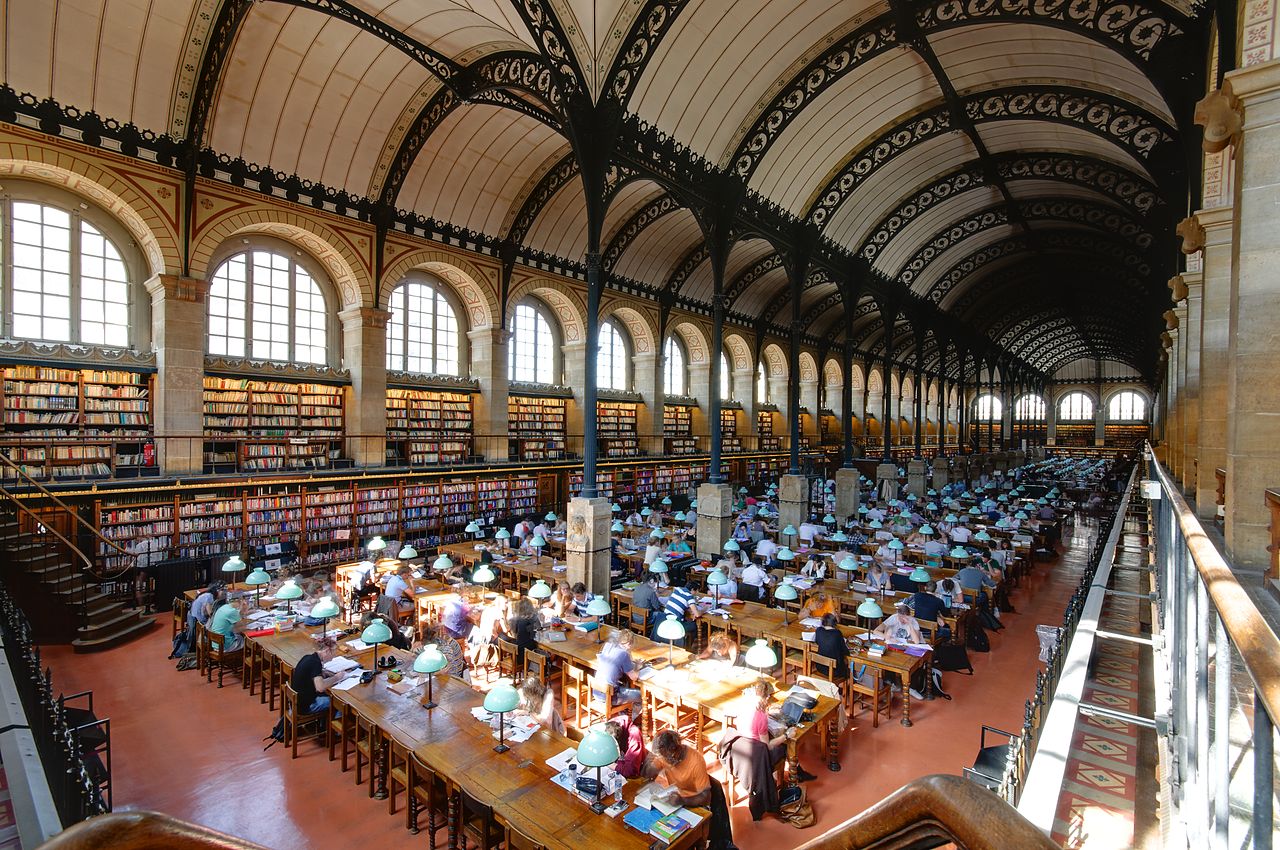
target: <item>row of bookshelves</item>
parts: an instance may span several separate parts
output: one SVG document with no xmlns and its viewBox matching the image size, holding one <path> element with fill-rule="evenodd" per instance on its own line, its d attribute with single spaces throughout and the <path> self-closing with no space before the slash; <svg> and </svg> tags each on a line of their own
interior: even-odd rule
<svg viewBox="0 0 1280 850">
<path fill-rule="evenodd" d="M 694 462 L 619 469 L 605 469 L 597 471 L 597 484 L 598 494 L 627 509 L 646 504 L 655 504 L 663 497 L 687 492 L 706 480 L 709 467 L 706 462 Z M 569 478 L 569 492 L 571 497 L 579 495 L 582 487 L 582 473 L 570 473 Z"/>
<path fill-rule="evenodd" d="M 508 404 L 508 431 L 510 439 L 510 455 L 512 460 L 533 461 L 557 460 L 566 458 L 566 402 L 564 398 L 510 396 Z"/>
<path fill-rule="evenodd" d="M 639 446 L 637 425 L 638 405 L 633 403 L 609 402 L 597 402 L 597 427 L 601 457 L 613 459 L 638 456 Z"/>
<path fill-rule="evenodd" d="M 757 416 L 757 431 L 759 438 L 759 451 L 776 451 L 781 449 L 781 436 L 775 433 L 775 423 L 777 416 L 774 411 L 758 411 Z"/>
<path fill-rule="evenodd" d="M 692 436 L 692 407 L 685 405 L 665 405 L 663 413 L 664 450 L 667 455 L 677 455 L 696 454 L 699 450 L 698 440 Z"/>
</svg>

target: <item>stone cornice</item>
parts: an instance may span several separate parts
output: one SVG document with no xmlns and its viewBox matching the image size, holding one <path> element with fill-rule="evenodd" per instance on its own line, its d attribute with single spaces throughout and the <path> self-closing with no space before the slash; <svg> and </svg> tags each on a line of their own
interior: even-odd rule
<svg viewBox="0 0 1280 850">
<path fill-rule="evenodd" d="M 350 383 L 350 374 L 348 370 L 315 364 L 299 364 L 250 359 L 230 358 L 205 355 L 205 367 L 208 372 L 275 379 L 317 381 L 336 383 Z"/>
<path fill-rule="evenodd" d="M 53 343 L 24 340 L 0 339 L 0 358 L 19 360 L 26 362 L 56 361 L 60 365 L 76 366 L 124 368 L 152 371 L 156 368 L 155 352 L 138 352 L 132 350 L 66 343 Z"/>
<path fill-rule="evenodd" d="M 508 386 L 508 395 L 543 397 L 551 397 L 570 398 L 574 395 L 570 388 L 558 385 L 511 381 Z"/>
<path fill-rule="evenodd" d="M 170 300 L 204 304 L 209 286 L 208 281 L 175 275 L 155 275 L 144 282 L 145 289 L 152 297 L 153 304 Z"/>
<path fill-rule="evenodd" d="M 599 401 L 610 401 L 636 403 L 644 403 L 644 397 L 637 392 L 599 388 L 597 392 Z"/>
<path fill-rule="evenodd" d="M 386 376 L 387 386 L 418 388 L 439 389 L 447 391 L 466 392 L 478 392 L 480 388 L 478 379 L 447 375 L 415 373 L 399 371 L 387 371 Z"/>
<path fill-rule="evenodd" d="M 664 396 L 664 405 L 669 406 L 698 407 L 699 403 L 695 397 L 684 395 L 677 395 L 669 394 Z"/>
</svg>

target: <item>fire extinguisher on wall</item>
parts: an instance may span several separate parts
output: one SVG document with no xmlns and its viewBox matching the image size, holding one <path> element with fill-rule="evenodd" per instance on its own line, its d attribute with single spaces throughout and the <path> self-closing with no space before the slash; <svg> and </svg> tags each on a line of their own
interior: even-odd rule
<svg viewBox="0 0 1280 850">
<path fill-rule="evenodd" d="M 144 465 L 149 467 L 155 465 L 155 448 L 154 443 L 148 442 L 143 445 L 143 457 Z"/>
</svg>

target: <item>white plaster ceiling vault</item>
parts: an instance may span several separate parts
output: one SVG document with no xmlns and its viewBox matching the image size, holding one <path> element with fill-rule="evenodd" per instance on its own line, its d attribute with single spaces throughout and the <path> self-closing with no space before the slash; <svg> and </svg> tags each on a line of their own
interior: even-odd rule
<svg viewBox="0 0 1280 850">
<path fill-rule="evenodd" d="M 441 84 L 415 59 L 373 34 L 315 9 L 264 0 L 250 7 L 222 71 L 204 139 L 215 151 L 361 195 L 375 194 L 414 117 Z M 749 131 L 814 59 L 863 28 L 894 25 L 888 3 L 851 0 L 688 0 L 676 11 L 639 72 L 626 110 L 713 163 L 729 168 Z M 155 131 L 183 136 L 202 49 L 223 0 L 26 0 L 3 4 L 0 69 L 11 88 Z M 776 132 L 750 172 L 748 187 L 804 219 L 838 176 L 885 133 L 945 104 L 944 91 L 918 52 L 898 44 L 829 69 L 828 84 Z M 396 198 L 397 207 L 494 236 L 503 237 L 540 179 L 572 149 L 560 131 L 518 111 L 489 104 L 461 104 L 440 122 L 417 154 Z M 1174 110 L 1144 71 L 1113 43 L 1023 17 L 1014 21 L 984 19 L 925 33 L 928 45 L 961 99 L 1019 86 L 1101 93 L 1171 127 Z M 824 236 L 853 253 L 885 219 L 945 173 L 980 161 L 972 138 L 952 126 L 884 156 L 853 180 L 820 224 Z M 350 5 L 464 67 L 498 51 L 539 52 L 515 0 L 346 0 Z M 1159 178 L 1144 155 L 1078 123 L 981 115 L 974 126 L 991 155 L 1056 153 L 1100 160 L 1150 183 Z M 547 0 L 593 98 L 609 92 L 608 73 L 650 5 L 644 0 Z M 997 185 L 967 185 L 879 239 L 872 267 L 891 278 L 959 221 L 1007 206 Z M 695 216 L 684 208 L 652 218 L 613 260 L 613 272 L 661 289 L 703 240 Z M 524 246 L 580 262 L 586 249 L 586 205 L 580 178 L 574 176 L 550 196 L 524 234 Z M 1071 199 L 1144 217 L 1107 191 L 1082 184 L 1021 176 L 1003 181 L 1014 200 Z M 1013 223 L 975 232 L 936 253 L 911 286 L 924 293 L 957 259 L 1025 231 Z M 602 249 L 639 210 L 669 189 L 642 179 L 618 190 L 606 215 Z M 751 315 L 785 302 L 787 273 L 776 267 L 740 289 L 732 309 Z M 726 265 L 726 287 L 776 251 L 765 239 L 749 237 L 734 244 Z M 713 296 L 710 264 L 705 259 L 683 278 L 677 295 L 704 304 Z M 810 330 L 843 336 L 842 304 L 822 313 Z M 1165 16 L 1191 9 L 1187 0 L 1144 0 L 1144 8 Z M 807 311 L 837 288 L 826 283 L 806 291 L 801 304 Z M 946 297 L 954 304 L 987 273 L 965 277 Z M 1030 223 L 1033 229 L 1078 230 L 1079 223 Z"/>
</svg>

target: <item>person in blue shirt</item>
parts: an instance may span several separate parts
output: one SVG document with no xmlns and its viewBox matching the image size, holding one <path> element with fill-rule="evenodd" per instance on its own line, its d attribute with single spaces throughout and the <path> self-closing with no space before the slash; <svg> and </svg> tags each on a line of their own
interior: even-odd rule
<svg viewBox="0 0 1280 850">
<path fill-rule="evenodd" d="M 630 703 L 633 717 L 640 706 L 641 692 L 635 685 L 638 681 L 637 666 L 631 654 L 634 633 L 625 629 L 611 631 L 597 657 L 595 679 L 598 683 L 613 687 L 613 704 L 618 705 Z M 596 698 L 603 698 L 603 692 L 595 691 Z"/>
<path fill-rule="evenodd" d="M 949 637 L 949 630 L 943 619 L 943 613 L 946 608 L 945 602 L 934 593 L 935 584 L 931 581 L 919 588 L 910 599 L 913 614 L 919 623 L 936 627 L 935 634 L 941 636 L 942 630 L 947 630 Z"/>
</svg>

